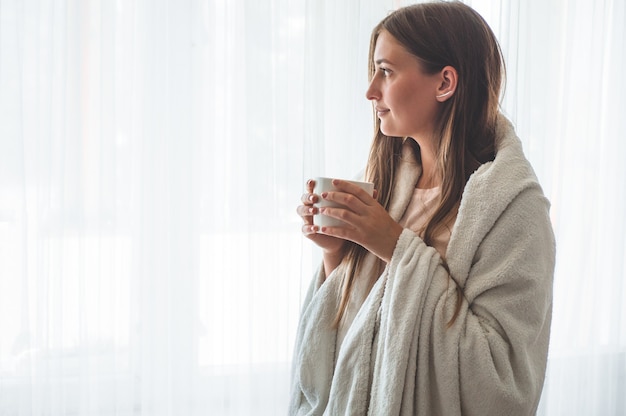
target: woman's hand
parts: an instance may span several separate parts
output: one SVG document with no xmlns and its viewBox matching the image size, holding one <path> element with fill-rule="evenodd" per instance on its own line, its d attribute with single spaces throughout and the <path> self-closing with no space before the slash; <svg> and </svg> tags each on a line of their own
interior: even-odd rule
<svg viewBox="0 0 626 416">
<path fill-rule="evenodd" d="M 319 208 L 313 205 L 321 200 L 319 195 L 314 194 L 315 180 L 309 180 L 306 185 L 306 191 L 301 198 L 303 205 L 298 206 L 297 212 L 303 220 L 302 234 L 323 249 L 323 264 L 326 277 L 341 263 L 344 255 L 344 248 L 346 241 L 343 239 L 317 233 L 321 230 L 318 226 L 314 225 L 313 216 L 319 214 Z"/>
<path fill-rule="evenodd" d="M 319 208 L 314 205 L 319 202 L 320 196 L 313 193 L 315 182 L 314 180 L 308 180 L 306 186 L 306 193 L 303 194 L 301 200 L 303 205 L 298 206 L 297 211 L 298 215 L 300 215 L 304 222 L 302 229 L 303 234 L 322 248 L 325 254 L 338 254 L 342 253 L 345 240 L 327 235 L 319 234 L 320 226 L 314 225 L 313 216 L 319 214 Z"/>
<path fill-rule="evenodd" d="M 403 230 L 402 226 L 398 224 L 378 202 L 375 198 L 376 192 L 373 197 L 360 187 L 350 182 L 334 179 L 332 184 L 338 191 L 325 192 L 319 196 L 323 199 L 341 204 L 342 208 L 321 207 L 318 213 L 342 220 L 346 225 L 334 227 L 322 227 L 317 231 L 318 235 L 333 237 L 352 241 L 364 247 L 369 251 L 386 262 L 390 261 L 398 239 Z"/>
<path fill-rule="evenodd" d="M 312 193 L 315 185 L 314 181 L 307 181 L 307 191 L 302 198 L 303 205 L 298 207 L 298 212 L 306 224 L 302 228 L 303 234 L 317 244 L 324 250 L 325 264 L 327 255 L 340 256 L 346 239 L 361 245 L 386 262 L 390 261 L 394 248 L 403 228 L 391 218 L 385 209 L 371 196 L 358 186 L 342 180 L 334 179 L 332 184 L 338 191 L 328 192 L 318 195 Z M 334 227 L 320 227 L 313 224 L 313 216 L 321 213 L 344 221 L 345 225 Z M 321 198 L 341 204 L 344 208 L 319 208 L 313 205 Z"/>
</svg>

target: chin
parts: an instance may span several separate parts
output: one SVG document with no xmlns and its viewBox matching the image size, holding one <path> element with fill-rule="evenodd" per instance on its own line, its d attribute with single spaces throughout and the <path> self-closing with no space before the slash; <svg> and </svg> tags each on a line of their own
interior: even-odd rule
<svg viewBox="0 0 626 416">
<path fill-rule="evenodd" d="M 379 128 L 382 133 L 383 134 L 387 136 L 394 136 L 393 134 L 393 130 L 388 128 L 382 123 L 381 123 Z"/>
<path fill-rule="evenodd" d="M 385 136 L 392 137 L 405 137 L 405 135 L 401 134 L 400 134 L 392 129 L 383 128 L 381 125 L 380 130 Z"/>
<path fill-rule="evenodd" d="M 380 120 L 380 130 L 385 136 L 392 137 L 407 137 L 409 134 L 406 129 L 394 123 L 389 123 L 390 120 Z"/>
</svg>

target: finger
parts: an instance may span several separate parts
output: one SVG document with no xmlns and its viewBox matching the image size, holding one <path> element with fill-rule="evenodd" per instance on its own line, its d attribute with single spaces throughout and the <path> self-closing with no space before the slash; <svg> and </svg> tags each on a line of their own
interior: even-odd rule
<svg viewBox="0 0 626 416">
<path fill-rule="evenodd" d="M 351 194 L 355 196 L 362 202 L 368 205 L 372 205 L 370 203 L 373 199 L 369 193 L 359 186 L 353 183 L 346 181 L 338 179 L 333 179 L 333 186 L 339 191 Z"/>
<path fill-rule="evenodd" d="M 337 228 L 345 228 L 353 225 L 355 219 L 358 215 L 347 209 L 330 207 L 324 207 L 319 209 L 319 213 L 326 216 L 341 220 L 344 224 L 343 226 Z M 322 232 L 326 232 L 323 228 L 322 226 Z"/>
<path fill-rule="evenodd" d="M 312 224 L 313 222 L 313 215 L 316 215 L 318 212 L 318 208 L 313 206 L 307 205 L 301 205 L 297 207 L 297 213 L 305 222 L 305 224 Z"/>
<path fill-rule="evenodd" d="M 355 241 L 355 231 L 354 227 L 346 223 L 341 226 L 326 226 L 318 227 L 316 234 L 320 234 L 337 238 L 344 240 Z"/>
<path fill-rule="evenodd" d="M 319 227 L 315 225 L 311 224 L 304 224 L 301 229 L 303 234 L 306 236 L 314 234 L 318 231 L 319 231 Z"/>
<path fill-rule="evenodd" d="M 319 199 L 318 195 L 311 193 L 304 193 L 301 197 L 301 202 L 306 205 L 311 205 L 318 202 L 320 200 Z"/>
<path fill-rule="evenodd" d="M 313 193 L 313 191 L 315 187 L 316 183 L 315 180 L 311 179 L 309 179 L 306 184 L 306 189 L 308 193 Z"/>
<path fill-rule="evenodd" d="M 356 213 L 360 214 L 364 213 L 367 205 L 356 196 L 350 193 L 346 192 L 323 192 L 320 196 L 323 200 L 327 201 L 331 201 L 343 206 Z"/>
</svg>

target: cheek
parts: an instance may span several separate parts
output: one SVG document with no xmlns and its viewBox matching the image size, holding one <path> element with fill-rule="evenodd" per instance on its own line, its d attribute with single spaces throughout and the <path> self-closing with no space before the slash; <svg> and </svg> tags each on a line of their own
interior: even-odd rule
<svg viewBox="0 0 626 416">
<path fill-rule="evenodd" d="M 394 86 L 393 90 L 388 94 L 388 98 L 390 98 L 390 103 L 396 106 L 400 110 L 403 108 L 414 106 L 413 105 L 412 101 L 415 101 L 416 99 L 414 90 L 404 83 L 405 84 L 399 84 Z"/>
<path fill-rule="evenodd" d="M 426 94 L 424 86 L 420 82 L 416 82 L 413 80 L 402 80 L 405 82 L 400 82 L 396 85 L 394 85 L 393 98 L 393 103 L 397 106 L 397 110 L 402 111 L 403 113 L 419 111 L 419 110 L 427 101 L 425 94 Z"/>
<path fill-rule="evenodd" d="M 420 92 L 414 90 L 406 89 L 397 95 L 394 103 L 396 107 L 396 114 L 410 119 L 419 118 L 425 107 L 425 101 Z"/>
</svg>

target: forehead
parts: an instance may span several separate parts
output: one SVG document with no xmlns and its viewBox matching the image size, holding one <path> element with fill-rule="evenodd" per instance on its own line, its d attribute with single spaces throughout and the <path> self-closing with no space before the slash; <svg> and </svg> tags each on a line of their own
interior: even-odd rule
<svg viewBox="0 0 626 416">
<path fill-rule="evenodd" d="M 382 30 L 377 37 L 373 57 L 373 62 L 378 63 L 384 62 L 398 64 L 410 59 L 415 64 L 415 57 L 386 30 Z"/>
</svg>

